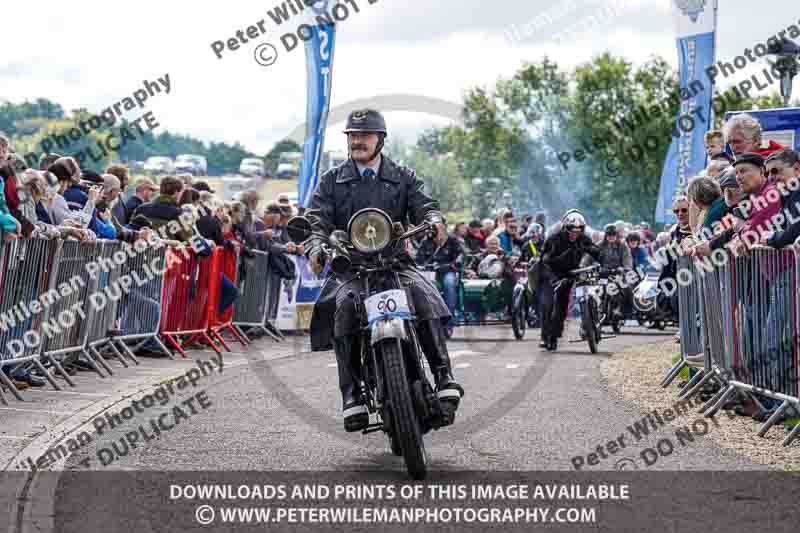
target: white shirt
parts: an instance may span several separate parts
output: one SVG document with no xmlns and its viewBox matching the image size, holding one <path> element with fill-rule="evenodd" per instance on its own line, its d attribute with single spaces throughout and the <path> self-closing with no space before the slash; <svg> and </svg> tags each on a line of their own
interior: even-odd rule
<svg viewBox="0 0 800 533">
<path fill-rule="evenodd" d="M 382 160 L 382 155 L 381 157 L 380 153 L 374 165 L 369 166 L 363 165 L 357 162 L 356 163 L 357 169 L 360 176 L 363 176 L 364 172 L 367 168 L 371 168 L 375 174 L 375 178 L 377 178 Z"/>
</svg>

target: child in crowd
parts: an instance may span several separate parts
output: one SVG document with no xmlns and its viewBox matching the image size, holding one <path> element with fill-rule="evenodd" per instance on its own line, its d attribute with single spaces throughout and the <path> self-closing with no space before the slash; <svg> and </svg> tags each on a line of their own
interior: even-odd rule
<svg viewBox="0 0 800 533">
<path fill-rule="evenodd" d="M 713 130 L 706 133 L 704 137 L 705 150 L 709 159 L 716 155 L 725 151 L 725 141 L 722 132 L 718 130 Z"/>
</svg>

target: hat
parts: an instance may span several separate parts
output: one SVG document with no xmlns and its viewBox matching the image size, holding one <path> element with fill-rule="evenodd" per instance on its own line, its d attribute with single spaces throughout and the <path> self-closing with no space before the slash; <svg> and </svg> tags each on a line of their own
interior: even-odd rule
<svg viewBox="0 0 800 533">
<path fill-rule="evenodd" d="M 739 186 L 736 180 L 735 171 L 732 167 L 730 170 L 722 174 L 719 178 L 719 184 L 721 189 L 731 188 L 735 188 L 739 187 Z"/>
<path fill-rule="evenodd" d="M 478 229 L 482 228 L 482 225 L 480 221 L 478 220 L 473 220 L 469 222 L 468 226 L 469 228 Z"/>
<path fill-rule="evenodd" d="M 81 179 L 87 181 L 100 185 L 104 184 L 104 180 L 102 176 L 94 170 L 88 169 L 81 169 Z"/>
<path fill-rule="evenodd" d="M 282 193 L 277 196 L 277 202 L 280 203 L 284 203 L 288 204 L 289 202 L 289 195 L 285 193 Z"/>
<path fill-rule="evenodd" d="M 737 157 L 733 164 L 734 167 L 740 164 L 744 163 L 748 163 L 753 165 L 759 168 L 765 168 L 765 163 L 764 158 L 760 155 L 756 153 L 744 153 Z"/>
<path fill-rule="evenodd" d="M 728 162 L 729 163 L 733 163 L 735 158 L 726 152 L 720 152 L 710 157 L 711 161 L 720 160 L 724 160 Z"/>
<path fill-rule="evenodd" d="M 151 179 L 146 177 L 138 178 L 134 183 L 134 187 L 136 191 L 142 188 L 147 188 L 156 191 L 160 189 Z"/>
<path fill-rule="evenodd" d="M 373 109 L 364 109 L 351 112 L 347 119 L 346 126 L 343 133 L 360 132 L 364 132 L 381 133 L 385 135 L 387 132 L 384 118 L 381 113 Z"/>
<path fill-rule="evenodd" d="M 191 187 L 200 192 L 207 191 L 205 192 L 215 193 L 215 191 L 211 189 L 207 182 L 202 181 L 196 182 Z"/>
</svg>

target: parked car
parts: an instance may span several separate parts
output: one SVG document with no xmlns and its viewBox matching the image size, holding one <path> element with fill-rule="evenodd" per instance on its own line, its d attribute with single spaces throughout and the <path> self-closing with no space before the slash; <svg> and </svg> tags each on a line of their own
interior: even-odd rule
<svg viewBox="0 0 800 533">
<path fill-rule="evenodd" d="M 294 165 L 287 163 L 282 163 L 278 165 L 276 172 L 276 177 L 279 179 L 290 179 L 295 178 L 299 175 Z"/>
<path fill-rule="evenodd" d="M 221 179 L 222 189 L 222 197 L 224 201 L 237 201 L 241 199 L 241 194 L 246 191 L 253 188 L 254 182 L 253 177 L 235 176 L 225 176 Z"/>
<path fill-rule="evenodd" d="M 241 161 L 239 171 L 241 175 L 255 177 L 265 177 L 266 174 L 264 162 L 260 159 L 256 158 L 246 158 Z"/>
<path fill-rule="evenodd" d="M 197 155 L 187 154 L 182 154 L 177 156 L 175 163 L 175 171 L 182 173 L 190 173 L 195 176 L 207 176 L 207 161 L 205 157 Z"/>
<path fill-rule="evenodd" d="M 169 157 L 156 156 L 148 158 L 144 166 L 144 171 L 151 175 L 161 175 L 174 173 L 175 169 L 173 162 Z"/>
</svg>

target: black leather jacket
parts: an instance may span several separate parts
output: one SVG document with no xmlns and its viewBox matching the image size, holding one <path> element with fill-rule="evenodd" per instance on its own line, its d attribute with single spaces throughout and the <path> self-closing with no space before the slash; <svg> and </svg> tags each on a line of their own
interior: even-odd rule
<svg viewBox="0 0 800 533">
<path fill-rule="evenodd" d="M 384 155 L 377 177 L 368 179 L 361 177 L 354 162 L 350 160 L 323 174 L 312 198 L 310 209 L 306 213 L 315 231 L 328 235 L 336 229 L 346 231 L 351 217 L 362 208 L 379 208 L 386 212 L 394 222 L 419 224 L 424 221 L 437 222 L 441 220 L 438 204 L 424 192 L 424 184 L 411 169 L 397 165 Z M 353 290 L 359 290 L 362 282 L 352 279 L 350 274 L 339 275 L 329 274 L 314 307 L 311 324 L 311 344 L 314 351 L 330 349 L 334 337 L 358 333 L 361 327 L 360 316 L 350 312 L 336 312 L 344 306 L 342 284 L 352 284 Z M 398 256 L 407 255 L 407 262 L 402 269 L 404 286 L 409 290 L 416 317 L 425 320 L 450 318 L 449 310 L 436 289 L 413 266 L 413 262 L 406 252 L 398 252 Z M 323 238 L 311 238 L 307 244 L 306 254 L 310 254 L 322 244 Z M 353 258 L 355 264 L 358 258 L 354 253 Z"/>
<path fill-rule="evenodd" d="M 574 242 L 569 241 L 569 238 L 566 233 L 562 231 L 551 236 L 546 240 L 542 250 L 542 262 L 559 278 L 566 277 L 570 271 L 579 268 L 583 255 L 587 253 L 591 255 L 595 260 L 599 262 L 601 255 L 601 251 L 586 235 L 582 235 Z"/>
<path fill-rule="evenodd" d="M 410 168 L 398 165 L 383 155 L 378 175 L 374 178 L 365 179 L 359 174 L 355 162 L 351 159 L 323 174 L 312 198 L 310 207 L 306 214 L 314 230 L 328 235 L 335 230 L 347 231 L 347 226 L 352 216 L 361 209 L 370 208 L 377 208 L 386 212 L 394 222 L 419 224 L 426 220 L 433 221 L 441 220 L 438 204 L 424 192 L 424 184 Z M 307 255 L 315 251 L 322 242 L 312 238 L 307 249 Z"/>
</svg>

